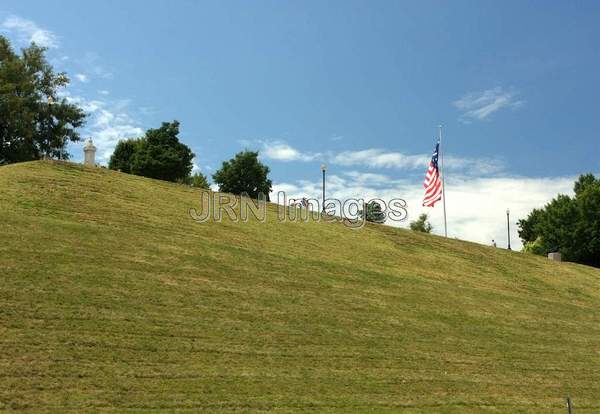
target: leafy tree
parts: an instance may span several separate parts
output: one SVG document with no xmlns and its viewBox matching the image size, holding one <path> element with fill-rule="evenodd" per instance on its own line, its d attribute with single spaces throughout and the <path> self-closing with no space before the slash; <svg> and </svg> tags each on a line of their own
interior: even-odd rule
<svg viewBox="0 0 600 414">
<path fill-rule="evenodd" d="M 523 252 L 530 253 L 538 255 L 544 255 L 546 250 L 545 251 L 544 242 L 541 236 L 536 238 L 536 240 L 532 241 L 525 242 L 523 246 Z"/>
<path fill-rule="evenodd" d="M 184 180 L 182 182 L 196 188 L 206 189 L 210 189 L 210 186 L 208 180 L 206 176 L 199 172 L 196 173 L 188 177 Z"/>
<path fill-rule="evenodd" d="M 366 204 L 365 207 L 366 213 L 365 217 L 367 221 L 377 223 L 384 223 L 386 219 L 386 214 L 382 210 L 381 205 L 377 202 L 373 200 Z M 358 214 L 361 218 L 364 214 L 363 210 L 359 210 Z"/>
<path fill-rule="evenodd" d="M 240 194 L 244 193 L 253 198 L 258 198 L 259 194 L 263 194 L 269 202 L 269 194 L 272 188 L 272 181 L 268 178 L 269 168 L 258 160 L 258 152 L 244 151 L 235 155 L 233 159 L 223 162 L 222 167 L 212 175 L 213 179 L 219 186 L 219 191 L 235 194 Z"/>
<path fill-rule="evenodd" d="M 131 169 L 133 157 L 140 145 L 141 141 L 140 139 L 129 139 L 125 140 L 120 140 L 117 145 L 109 161 L 108 167 L 113 170 L 118 170 L 127 173 L 131 173 Z"/>
<path fill-rule="evenodd" d="M 421 214 L 417 220 L 411 222 L 410 224 L 410 228 L 411 230 L 420 232 L 429 233 L 432 231 L 433 227 L 429 222 L 428 219 L 428 215 L 424 213 L 422 214 Z"/>
<path fill-rule="evenodd" d="M 179 131 L 179 122 L 175 120 L 171 123 L 163 122 L 159 129 L 149 129 L 143 138 L 135 140 L 121 141 L 115 150 L 109 164 L 113 169 L 117 169 L 137 175 L 168 181 L 184 180 L 189 176 L 192 169 L 192 160 L 194 155 L 189 147 L 179 141 L 178 137 Z"/>
<path fill-rule="evenodd" d="M 0 163 L 11 163 L 38 159 L 44 156 L 68 160 L 69 156 L 66 147 L 69 141 L 75 142 L 80 140 L 80 136 L 76 129 L 84 124 L 85 114 L 82 109 L 63 98 L 58 98 L 59 91 L 68 84 L 69 80 L 65 73 L 56 73 L 45 57 L 45 48 L 39 47 L 33 43 L 27 48 L 23 49 L 21 55 L 17 55 L 12 49 L 9 41 L 0 35 Z"/>
<path fill-rule="evenodd" d="M 572 236 L 577 249 L 574 257 L 574 261 L 598 267 L 600 267 L 600 180 L 596 180 L 596 182 L 588 186 L 579 193 L 576 197 L 579 221 Z"/>
<path fill-rule="evenodd" d="M 596 179 L 593 174 L 588 173 L 580 176 L 574 185 L 574 191 L 577 196 L 583 193 L 587 188 L 592 187 L 600 182 L 600 180 Z"/>
<path fill-rule="evenodd" d="M 532 242 L 538 240 L 538 233 L 537 228 L 542 219 L 544 215 L 544 210 L 540 209 L 534 209 L 526 220 L 522 219 L 517 222 L 517 226 L 519 227 L 518 233 L 520 237 L 523 241 L 528 241 Z"/>
<path fill-rule="evenodd" d="M 527 218 L 519 221 L 519 235 L 525 246 L 524 250 L 532 252 L 536 254 L 545 255 L 550 252 L 560 250 L 564 259 L 566 260 L 600 267 L 600 181 L 591 174 L 587 174 L 579 177 L 574 186 L 575 198 L 560 194 L 542 209 L 534 209 Z"/>
</svg>

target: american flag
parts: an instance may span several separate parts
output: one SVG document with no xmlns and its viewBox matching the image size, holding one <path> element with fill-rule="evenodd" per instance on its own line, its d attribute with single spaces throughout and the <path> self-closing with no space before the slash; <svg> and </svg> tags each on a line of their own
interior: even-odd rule
<svg viewBox="0 0 600 414">
<path fill-rule="evenodd" d="M 440 142 L 438 142 L 433 153 L 426 175 L 423 185 L 425 189 L 425 195 L 423 201 L 423 206 L 434 207 L 434 204 L 442 198 L 442 191 L 443 193 L 442 182 L 438 166 L 438 155 Z"/>
</svg>

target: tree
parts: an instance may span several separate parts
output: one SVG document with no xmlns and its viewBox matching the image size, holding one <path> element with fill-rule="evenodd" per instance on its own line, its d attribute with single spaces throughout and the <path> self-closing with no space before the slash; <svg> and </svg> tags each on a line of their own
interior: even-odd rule
<svg viewBox="0 0 600 414">
<path fill-rule="evenodd" d="M 384 223 L 386 219 L 386 214 L 382 210 L 381 205 L 373 200 L 368 203 L 365 206 L 366 213 L 365 217 L 366 221 L 377 223 Z M 364 214 L 363 210 L 359 210 L 358 214 L 361 218 Z"/>
<path fill-rule="evenodd" d="M 541 209 L 534 209 L 526 219 L 518 220 L 519 233 L 526 250 L 536 254 L 545 255 L 550 252 L 559 250 L 565 260 L 600 267 L 600 181 L 591 174 L 587 174 L 579 177 L 574 186 L 575 197 L 559 195 Z"/>
<path fill-rule="evenodd" d="M 194 155 L 190 148 L 178 140 L 179 129 L 179 122 L 175 120 L 171 123 L 163 122 L 159 129 L 149 129 L 142 138 L 120 141 L 114 151 L 109 162 L 109 168 L 142 176 L 168 181 L 182 181 L 189 177 L 193 166 L 192 162 Z"/>
<path fill-rule="evenodd" d="M 244 193 L 253 198 L 258 198 L 260 193 L 265 196 L 267 201 L 269 201 L 269 194 L 272 188 L 272 181 L 268 178 L 269 168 L 258 160 L 258 152 L 244 151 L 235 155 L 233 159 L 223 162 L 221 168 L 212 175 L 213 179 L 219 186 L 220 191 L 239 195 Z"/>
<path fill-rule="evenodd" d="M 432 231 L 433 227 L 429 222 L 428 219 L 428 215 L 424 213 L 422 214 L 421 214 L 417 220 L 411 222 L 410 224 L 410 228 L 411 230 L 420 232 L 429 233 Z"/>
<path fill-rule="evenodd" d="M 574 191 L 577 196 L 581 194 L 588 188 L 592 187 L 600 182 L 600 180 L 596 179 L 593 174 L 588 173 L 580 176 L 574 185 Z"/>
<path fill-rule="evenodd" d="M 199 172 L 196 173 L 188 177 L 184 180 L 183 179 L 183 183 L 191 186 L 197 188 L 206 189 L 210 189 L 210 186 L 208 180 L 206 176 Z"/>
<path fill-rule="evenodd" d="M 125 140 L 120 140 L 117 145 L 109 161 L 108 167 L 113 170 L 118 170 L 125 173 L 131 173 L 132 163 L 133 157 L 140 145 L 141 141 L 140 139 L 129 139 Z"/>
<path fill-rule="evenodd" d="M 538 232 L 537 228 L 542 219 L 544 215 L 544 211 L 541 209 L 533 209 L 528 218 L 526 219 L 522 219 L 517 222 L 517 226 L 519 227 L 518 234 L 523 241 L 535 242 L 538 238 Z"/>
<path fill-rule="evenodd" d="M 67 143 L 80 141 L 80 136 L 76 129 L 83 125 L 85 118 L 83 110 L 63 97 L 59 99 L 59 91 L 68 84 L 69 80 L 65 73 L 56 73 L 45 57 L 45 48 L 39 47 L 33 43 L 27 48 L 23 49 L 20 56 L 14 52 L 8 40 L 0 34 L 0 164 L 34 160 L 45 156 L 53 158 L 66 159 L 70 156 L 66 149 Z"/>
<path fill-rule="evenodd" d="M 192 162 L 194 155 L 189 147 L 179 141 L 178 137 L 179 131 L 179 122 L 175 120 L 171 123 L 163 122 L 159 129 L 150 129 L 145 133 L 144 137 L 124 140 L 119 141 L 109 161 L 109 168 L 115 170 L 142 176 L 169 181 L 178 181 L 183 182 L 189 178 L 193 166 Z"/>
<path fill-rule="evenodd" d="M 522 251 L 528 253 L 530 253 L 538 255 L 544 255 L 546 250 L 544 246 L 544 242 L 541 236 L 539 236 L 533 241 L 528 241 L 523 244 L 523 248 Z"/>
</svg>

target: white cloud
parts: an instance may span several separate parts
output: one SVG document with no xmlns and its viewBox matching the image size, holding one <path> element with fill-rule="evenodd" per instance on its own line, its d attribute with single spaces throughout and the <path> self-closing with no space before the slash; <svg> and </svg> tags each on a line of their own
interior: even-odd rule
<svg viewBox="0 0 600 414">
<path fill-rule="evenodd" d="M 403 168 L 408 169 L 421 168 L 428 163 L 430 157 L 424 154 L 414 155 L 408 155 L 397 152 L 391 152 L 380 149 L 367 149 L 356 151 L 345 151 L 340 153 L 333 157 L 332 162 L 338 164 L 347 166 L 358 165 L 362 165 L 374 168 Z"/>
<path fill-rule="evenodd" d="M 311 161 L 319 158 L 322 155 L 318 153 L 305 153 L 283 142 L 279 141 L 267 142 L 262 142 L 262 146 L 261 153 L 265 158 L 282 161 Z"/>
<path fill-rule="evenodd" d="M 343 166 L 359 166 L 382 169 L 425 170 L 431 158 L 431 154 L 407 154 L 375 148 L 353 151 L 344 151 L 334 155 L 330 152 L 320 153 L 303 152 L 283 141 L 267 141 L 242 139 L 237 142 L 246 148 L 250 148 L 260 145 L 261 156 L 265 158 L 284 162 L 295 161 L 322 161 Z M 505 167 L 504 163 L 501 159 L 493 158 L 469 158 L 449 155 L 445 157 L 444 167 L 448 170 L 468 176 L 489 175 L 503 171 Z M 361 174 L 366 177 L 365 173 Z"/>
<path fill-rule="evenodd" d="M 192 174 L 201 172 L 200 166 L 197 164 L 196 159 L 195 157 L 192 161 Z"/>
<path fill-rule="evenodd" d="M 501 159 L 493 158 L 467 158 L 450 155 L 445 157 L 444 164 L 444 168 L 448 171 L 461 172 L 461 174 L 469 176 L 494 174 L 503 171 L 505 168 L 505 163 Z"/>
<path fill-rule="evenodd" d="M 342 174 L 348 178 L 345 178 L 349 181 L 354 185 L 363 185 L 377 187 L 395 185 L 406 183 L 406 180 L 402 180 L 394 179 L 387 175 L 367 172 L 351 171 L 347 171 Z"/>
<path fill-rule="evenodd" d="M 500 247 L 505 247 L 507 242 L 506 209 L 511 210 L 511 242 L 513 249 L 519 250 L 522 246 L 518 236 L 516 222 L 520 219 L 526 217 L 532 209 L 543 206 L 559 193 L 570 194 L 576 177 L 546 177 L 538 178 L 516 177 L 476 178 L 466 178 L 451 179 L 446 183 L 448 230 L 448 236 L 489 245 L 494 238 Z M 407 221 L 400 223 L 388 221 L 389 225 L 405 227 L 421 213 L 427 213 L 437 235 L 443 235 L 443 211 L 441 201 L 433 208 L 422 207 L 423 189 L 420 182 L 411 182 L 400 180 L 390 180 L 388 184 L 379 185 L 386 176 L 372 175 L 350 172 L 344 177 L 332 175 L 327 178 L 327 197 L 343 200 L 354 198 L 372 199 L 379 198 L 386 200 L 401 198 L 407 201 L 409 217 Z M 321 199 L 321 182 L 300 180 L 294 183 L 274 183 L 271 199 L 277 200 L 277 191 L 284 191 L 289 198 L 298 198 L 305 197 Z"/>
<path fill-rule="evenodd" d="M 103 163 L 107 162 L 111 155 L 116 145 L 120 139 L 133 138 L 143 135 L 143 130 L 133 118 L 127 113 L 128 105 L 128 100 L 119 100 L 113 101 L 102 99 L 89 99 L 79 96 L 73 96 L 67 91 L 61 94 L 70 102 L 77 104 L 88 114 L 88 119 L 85 128 L 81 131 L 83 137 L 91 137 L 98 149 L 97 154 L 98 162 Z M 80 154 L 75 152 L 75 159 L 80 158 Z"/>
<path fill-rule="evenodd" d="M 83 71 L 92 75 L 96 78 L 105 79 L 113 79 L 113 73 L 108 69 L 104 65 L 101 58 L 97 54 L 89 51 L 84 54 L 82 58 L 77 61 Z"/>
<path fill-rule="evenodd" d="M 473 120 L 483 120 L 487 118 L 492 114 L 504 108 L 518 108 L 525 102 L 518 99 L 518 93 L 514 90 L 505 90 L 501 87 L 496 87 L 488 90 L 468 93 L 452 103 L 455 107 L 462 111 L 461 122 L 469 123 Z"/>
<path fill-rule="evenodd" d="M 59 44 L 57 36 L 51 31 L 43 29 L 36 25 L 33 21 L 21 18 L 17 16 L 11 15 L 5 19 L 3 23 L 0 26 L 4 32 L 15 33 L 17 41 L 23 44 L 27 44 L 33 42 L 40 46 L 50 48 L 57 48 Z"/>
<path fill-rule="evenodd" d="M 393 152 L 380 149 L 368 149 L 356 151 L 344 151 L 334 156 L 331 160 L 334 163 L 345 166 L 364 166 L 372 168 L 390 168 L 412 170 L 425 169 L 431 159 L 431 155 L 425 154 L 405 154 L 398 152 Z M 444 167 L 449 170 L 460 171 L 467 175 L 476 175 L 496 173 L 504 169 L 504 164 L 500 159 L 484 158 L 467 158 L 450 155 L 445 157 L 444 163 Z"/>
<path fill-rule="evenodd" d="M 77 80 L 83 83 L 87 83 L 89 80 L 89 79 L 86 74 L 78 73 L 73 76 L 77 79 Z"/>
</svg>

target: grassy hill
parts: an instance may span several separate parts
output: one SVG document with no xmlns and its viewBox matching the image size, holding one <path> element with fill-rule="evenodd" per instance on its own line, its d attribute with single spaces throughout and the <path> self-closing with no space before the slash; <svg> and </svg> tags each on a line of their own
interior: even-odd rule
<svg viewBox="0 0 600 414">
<path fill-rule="evenodd" d="M 334 223 L 277 223 L 273 205 L 267 223 L 194 223 L 187 209 L 199 206 L 200 192 L 184 186 L 65 163 L 35 162 L 0 167 L 0 409 L 60 412 L 228 412 L 425 413 L 564 413 L 564 395 L 572 395 L 576 413 L 600 413 L 600 270 L 578 265 L 552 262 L 538 257 L 376 225 L 355 231 Z"/>
</svg>

